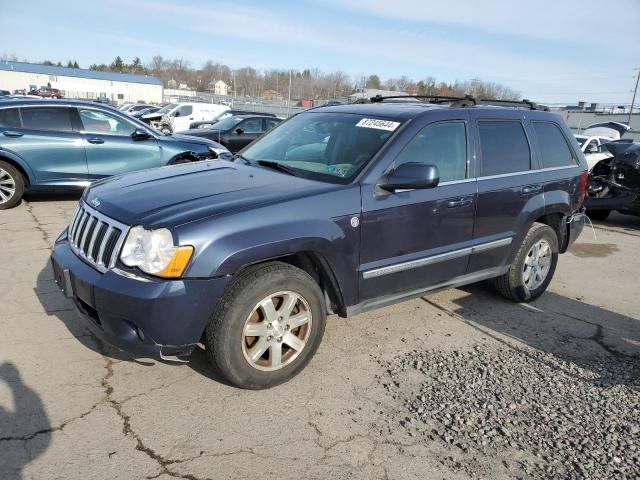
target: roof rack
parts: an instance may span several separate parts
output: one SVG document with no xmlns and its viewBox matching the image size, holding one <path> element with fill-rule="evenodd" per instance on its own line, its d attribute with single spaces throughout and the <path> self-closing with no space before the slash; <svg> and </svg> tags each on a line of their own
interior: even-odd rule
<svg viewBox="0 0 640 480">
<path fill-rule="evenodd" d="M 371 103 L 381 103 L 386 100 L 403 99 L 415 99 L 427 103 L 437 104 L 450 103 L 450 107 L 457 108 L 473 107 L 481 105 L 490 105 L 517 108 L 525 108 L 530 110 L 549 111 L 548 106 L 540 105 L 527 99 L 519 101 L 494 99 L 480 98 L 476 98 L 470 95 L 465 95 L 464 97 L 448 96 L 416 95 L 382 96 L 377 95 L 370 98 Z"/>
</svg>

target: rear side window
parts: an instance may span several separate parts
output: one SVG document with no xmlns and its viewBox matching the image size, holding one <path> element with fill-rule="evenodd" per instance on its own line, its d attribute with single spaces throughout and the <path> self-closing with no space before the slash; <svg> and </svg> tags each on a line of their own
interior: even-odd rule
<svg viewBox="0 0 640 480">
<path fill-rule="evenodd" d="M 537 137 L 541 154 L 543 168 L 549 168 L 576 165 L 576 161 L 565 139 L 557 125 L 547 122 L 533 122 L 534 129 Z"/>
<path fill-rule="evenodd" d="M 21 111 L 24 128 L 38 130 L 59 131 L 68 132 L 72 131 L 72 127 L 69 108 L 53 107 L 31 107 L 29 108 L 22 108 Z"/>
<path fill-rule="evenodd" d="M 438 167 L 441 182 L 460 180 L 466 178 L 466 164 L 467 158 L 466 143 L 466 130 L 464 122 L 445 122 L 426 126 L 414 137 L 398 156 L 394 163 L 394 169 L 403 163 L 416 162 L 434 165 Z"/>
<path fill-rule="evenodd" d="M 522 124 L 518 121 L 479 121 L 479 129 L 482 157 L 482 167 L 481 176 L 499 175 L 527 171 L 531 169 L 531 151 Z"/>
<path fill-rule="evenodd" d="M 19 128 L 21 125 L 20 120 L 19 113 L 17 108 L 9 108 L 7 109 L 0 109 L 0 127 L 15 127 Z"/>
</svg>

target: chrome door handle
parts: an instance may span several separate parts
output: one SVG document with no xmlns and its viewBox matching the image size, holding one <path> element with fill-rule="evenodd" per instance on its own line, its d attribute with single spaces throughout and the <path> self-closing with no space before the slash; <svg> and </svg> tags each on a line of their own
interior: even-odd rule
<svg viewBox="0 0 640 480">
<path fill-rule="evenodd" d="M 23 133 L 12 131 L 3 131 L 3 135 L 5 136 L 15 138 L 24 136 L 23 135 Z"/>
<path fill-rule="evenodd" d="M 460 198 L 449 200 L 447 202 L 447 207 L 450 208 L 454 208 L 468 206 L 473 204 L 473 199 L 469 197 L 462 197 L 464 198 Z"/>
<path fill-rule="evenodd" d="M 539 185 L 527 185 L 522 188 L 522 192 L 526 194 L 537 193 L 539 193 L 542 189 L 543 188 Z"/>
<path fill-rule="evenodd" d="M 103 144 L 104 142 L 104 140 L 100 138 L 96 138 L 95 137 L 91 138 L 87 138 L 87 142 L 91 143 L 92 144 Z"/>
</svg>

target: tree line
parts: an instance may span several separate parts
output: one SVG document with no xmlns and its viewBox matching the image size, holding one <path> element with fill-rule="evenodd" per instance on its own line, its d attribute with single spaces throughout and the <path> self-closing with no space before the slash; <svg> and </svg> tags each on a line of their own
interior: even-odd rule
<svg viewBox="0 0 640 480">
<path fill-rule="evenodd" d="M 289 81 L 291 76 L 291 99 L 328 99 L 344 97 L 365 88 L 404 92 L 409 94 L 459 96 L 470 94 L 476 97 L 511 100 L 520 99 L 520 92 L 496 82 L 489 82 L 476 78 L 465 81 L 443 82 L 430 75 L 420 80 L 412 79 L 405 75 L 395 78 L 381 79 L 379 75 L 373 74 L 366 76 L 351 76 L 340 70 L 328 73 L 315 68 L 299 70 L 267 69 L 259 70 L 249 66 L 233 69 L 227 65 L 209 60 L 198 68 L 183 58 L 169 59 L 156 55 L 145 65 L 138 56 L 127 62 L 119 55 L 109 64 L 90 64 L 89 69 L 103 71 L 157 76 L 167 86 L 172 81 L 198 91 L 210 91 L 214 81 L 222 80 L 231 88 L 230 93 L 240 96 L 280 98 L 287 99 L 289 94 Z M 77 60 L 69 60 L 66 65 L 59 61 L 55 63 L 45 59 L 41 64 L 80 68 Z M 0 58 L 4 60 L 17 61 L 14 56 L 4 54 Z"/>
</svg>

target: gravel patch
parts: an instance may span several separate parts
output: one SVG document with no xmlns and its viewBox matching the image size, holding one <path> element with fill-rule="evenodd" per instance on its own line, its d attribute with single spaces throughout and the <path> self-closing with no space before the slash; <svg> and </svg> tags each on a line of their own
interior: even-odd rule
<svg viewBox="0 0 640 480">
<path fill-rule="evenodd" d="M 607 355 L 576 363 L 559 359 L 552 354 L 528 349 L 475 347 L 472 351 L 414 351 L 397 357 L 389 362 L 381 362 L 388 372 L 385 388 L 401 402 L 406 416 L 399 421 L 411 436 L 419 436 L 454 447 L 458 455 L 442 459 L 453 470 L 463 470 L 474 476 L 483 476 L 482 466 L 490 459 L 501 460 L 507 471 L 521 478 L 640 478 L 640 360 L 628 357 Z"/>
</svg>

